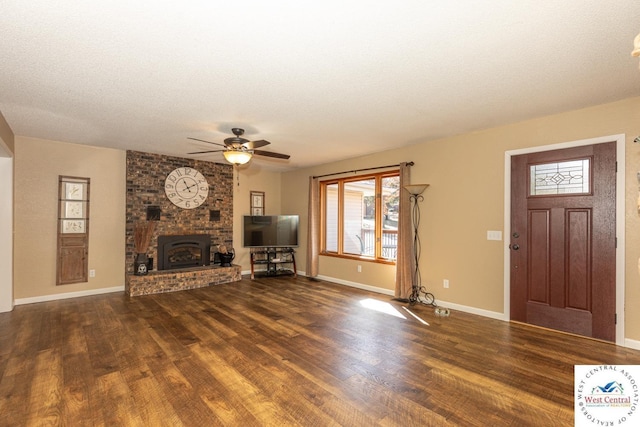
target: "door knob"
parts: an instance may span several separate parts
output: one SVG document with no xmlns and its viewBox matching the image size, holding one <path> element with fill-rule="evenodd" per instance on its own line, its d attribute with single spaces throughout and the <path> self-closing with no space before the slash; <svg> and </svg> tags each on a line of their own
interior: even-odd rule
<svg viewBox="0 0 640 427">
<path fill-rule="evenodd" d="M 518 244 L 513 244 L 512 246 L 511 244 L 511 249 L 513 250 L 517 250 L 516 251 L 520 249 L 518 248 L 520 248 Z"/>
</svg>

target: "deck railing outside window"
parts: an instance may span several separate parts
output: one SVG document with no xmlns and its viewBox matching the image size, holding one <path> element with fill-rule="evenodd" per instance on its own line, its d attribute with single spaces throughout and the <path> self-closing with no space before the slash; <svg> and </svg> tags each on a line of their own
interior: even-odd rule
<svg viewBox="0 0 640 427">
<path fill-rule="evenodd" d="M 383 230 L 382 239 L 382 257 L 388 259 L 396 259 L 397 247 L 397 230 Z M 361 248 L 361 255 L 370 256 L 374 256 L 375 244 L 375 231 L 371 229 L 362 229 L 360 237 L 362 239 Z"/>
</svg>

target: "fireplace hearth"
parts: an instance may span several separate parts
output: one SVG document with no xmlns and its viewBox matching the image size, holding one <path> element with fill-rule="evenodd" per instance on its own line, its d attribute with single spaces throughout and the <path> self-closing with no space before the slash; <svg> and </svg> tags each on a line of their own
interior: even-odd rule
<svg viewBox="0 0 640 427">
<path fill-rule="evenodd" d="M 190 235 L 164 235 L 158 236 L 158 270 L 168 270 L 188 268 L 210 265 L 210 256 L 211 236 L 206 234 L 194 234 Z"/>
</svg>

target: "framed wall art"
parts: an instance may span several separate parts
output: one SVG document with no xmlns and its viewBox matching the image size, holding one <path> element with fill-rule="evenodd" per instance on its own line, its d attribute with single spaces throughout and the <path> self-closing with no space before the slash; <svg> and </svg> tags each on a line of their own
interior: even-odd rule
<svg viewBox="0 0 640 427">
<path fill-rule="evenodd" d="M 250 211 L 252 216 L 260 216 L 264 215 L 265 201 L 265 193 L 258 191 L 250 191 Z"/>
<path fill-rule="evenodd" d="M 90 178 L 66 176 L 58 176 L 58 195 L 57 270 L 56 285 L 86 282 L 89 280 L 88 273 L 88 250 Z"/>
</svg>

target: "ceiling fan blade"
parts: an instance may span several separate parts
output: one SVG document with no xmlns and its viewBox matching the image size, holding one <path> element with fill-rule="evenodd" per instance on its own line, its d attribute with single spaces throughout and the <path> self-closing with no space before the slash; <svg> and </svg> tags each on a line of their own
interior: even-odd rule
<svg viewBox="0 0 640 427">
<path fill-rule="evenodd" d="M 224 144 L 200 139 L 198 138 L 188 137 L 188 139 L 218 146 L 225 148 L 226 149 L 209 150 L 186 153 L 191 155 L 200 154 L 204 154 L 220 152 L 233 151 L 246 152 L 260 156 L 269 157 L 279 159 L 290 159 L 289 155 L 268 151 L 259 150 L 256 149 L 271 144 L 268 140 L 262 140 L 250 141 L 242 137 L 244 130 L 239 128 L 233 128 L 232 131 L 235 136 L 224 139 Z"/>
<path fill-rule="evenodd" d="M 253 150 L 253 153 L 256 155 L 281 159 L 289 159 L 290 155 L 261 150 Z"/>
<path fill-rule="evenodd" d="M 223 152 L 228 150 L 209 150 L 205 151 L 202 151 L 186 153 L 189 154 L 203 154 L 208 153 Z"/>
<path fill-rule="evenodd" d="M 243 144 L 246 148 L 251 150 L 253 149 L 262 147 L 270 144 L 270 142 L 265 140 L 259 140 L 255 141 L 250 141 Z"/>
<path fill-rule="evenodd" d="M 206 143 L 220 146 L 225 147 L 225 145 L 214 142 L 204 140 L 196 138 L 189 137 L 187 138 L 193 140 L 197 141 L 204 142 Z"/>
</svg>

